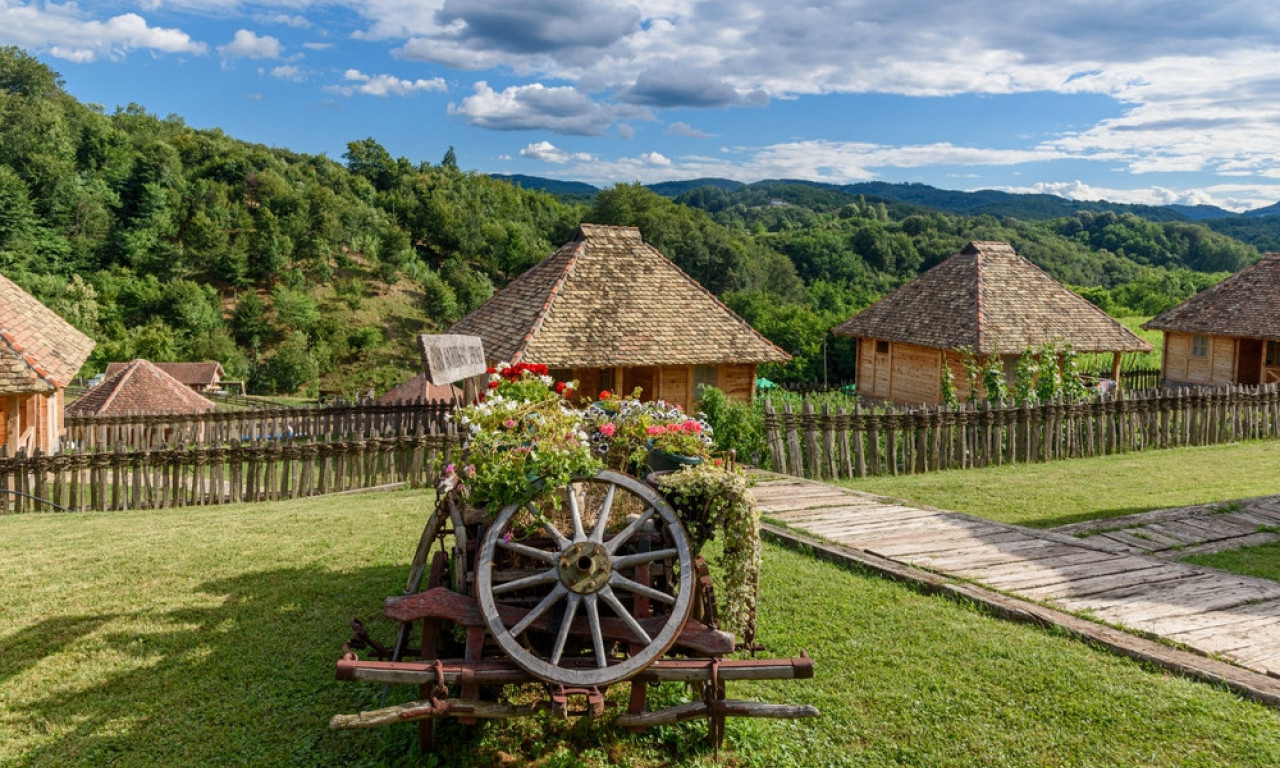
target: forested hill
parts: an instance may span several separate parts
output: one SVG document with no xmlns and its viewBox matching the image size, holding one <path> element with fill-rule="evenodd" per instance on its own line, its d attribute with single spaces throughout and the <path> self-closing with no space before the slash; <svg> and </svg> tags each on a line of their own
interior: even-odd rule
<svg viewBox="0 0 1280 768">
<path fill-rule="evenodd" d="M 639 226 L 648 240 L 797 358 L 776 376 L 803 379 L 818 373 L 828 328 L 974 239 L 1012 240 L 1019 251 L 1109 310 L 1151 312 L 1165 307 L 1258 257 L 1255 249 L 1192 223 L 1150 221 L 1128 214 L 1084 212 L 1040 222 L 932 213 L 915 206 L 858 198 L 790 205 L 714 199 L 689 190 L 678 203 L 637 185 L 619 185 L 578 203 L 457 168 L 452 149 L 442 146 L 439 164 L 394 158 L 372 138 L 350 142 L 341 161 L 238 141 L 217 130 L 192 129 L 179 117 L 158 118 L 136 104 L 110 113 L 67 95 L 57 74 L 17 48 L 0 48 L 0 270 L 100 342 L 84 373 L 101 370 L 108 361 L 144 357 L 155 361 L 215 359 L 258 392 L 385 389 L 421 367 L 412 341 L 418 332 L 442 329 L 571 237 L 580 221 Z M 846 375 L 851 362 L 845 341 L 827 340 L 832 377 Z"/>
</svg>

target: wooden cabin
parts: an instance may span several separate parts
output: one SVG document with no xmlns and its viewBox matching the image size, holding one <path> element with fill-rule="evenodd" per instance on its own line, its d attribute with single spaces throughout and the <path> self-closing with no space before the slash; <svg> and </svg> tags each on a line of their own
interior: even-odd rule
<svg viewBox="0 0 1280 768">
<path fill-rule="evenodd" d="M 213 361 L 204 362 L 157 362 L 152 364 L 194 391 L 198 393 L 218 391 L 225 373 L 220 363 Z M 104 377 L 108 378 L 132 363 L 124 362 L 111 362 L 107 367 Z"/>
<path fill-rule="evenodd" d="M 376 403 L 382 405 L 394 405 L 400 403 L 441 401 L 452 402 L 461 399 L 462 391 L 459 387 L 452 385 L 433 385 L 425 373 L 421 373 L 394 387 L 376 399 Z"/>
<path fill-rule="evenodd" d="M 544 363 L 558 380 L 578 380 L 580 392 L 592 396 L 603 389 L 626 394 L 639 387 L 646 399 L 660 399 L 692 408 L 698 385 L 714 385 L 736 400 L 750 400 L 754 395 L 757 364 L 785 362 L 791 358 L 645 241 L 637 228 L 583 224 L 574 238 L 453 326 L 450 333 L 480 336 L 489 361 Z"/>
<path fill-rule="evenodd" d="M 1255 263 L 1147 322 L 1143 328 L 1164 331 L 1162 377 L 1167 385 L 1218 385 L 1280 383 L 1280 253 L 1268 253 Z"/>
<path fill-rule="evenodd" d="M 966 350 L 981 362 L 998 355 L 1010 381 L 1017 359 L 1028 349 L 1048 344 L 1069 345 L 1079 353 L 1112 352 L 1113 378 L 1118 379 L 1122 353 L 1150 351 L 1152 346 L 1019 255 L 1007 242 L 971 242 L 961 251 L 833 329 L 833 333 L 857 338 L 857 394 L 907 404 L 938 404 L 942 398 L 941 389 L 943 365 L 950 369 L 954 385 L 962 401 L 969 395 L 965 362 Z"/>
<path fill-rule="evenodd" d="M 196 393 L 188 386 L 157 365 L 143 359 L 136 359 L 126 364 L 115 364 L 114 371 L 99 384 L 86 392 L 65 408 L 69 416 L 92 417 L 140 415 L 190 415 L 207 413 L 216 410 L 216 404 Z"/>
<path fill-rule="evenodd" d="M 20 449 L 32 454 L 37 449 L 47 453 L 57 452 L 63 431 L 64 391 L 90 354 L 96 343 L 5 277 L 0 274 L 0 445 L 4 445 L 11 455 Z"/>
</svg>

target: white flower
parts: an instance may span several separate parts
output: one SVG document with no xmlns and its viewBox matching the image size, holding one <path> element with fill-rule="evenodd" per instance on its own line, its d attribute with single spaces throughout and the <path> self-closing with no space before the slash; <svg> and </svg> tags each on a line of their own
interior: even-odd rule
<svg viewBox="0 0 1280 768">
<path fill-rule="evenodd" d="M 554 378 L 549 375 L 543 375 L 539 377 L 543 384 L 549 387 L 553 387 L 555 382 Z"/>
</svg>

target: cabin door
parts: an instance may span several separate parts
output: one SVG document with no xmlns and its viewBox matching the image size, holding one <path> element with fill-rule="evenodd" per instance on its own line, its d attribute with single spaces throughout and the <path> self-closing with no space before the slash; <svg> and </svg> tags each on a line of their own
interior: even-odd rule
<svg viewBox="0 0 1280 768">
<path fill-rule="evenodd" d="M 1280 341 L 1274 340 L 1265 341 L 1265 355 L 1261 382 L 1267 384 L 1280 383 Z"/>
<path fill-rule="evenodd" d="M 1238 342 L 1238 347 L 1235 383 L 1247 385 L 1255 385 L 1261 381 L 1263 353 L 1263 341 L 1256 339 L 1240 338 Z"/>
</svg>

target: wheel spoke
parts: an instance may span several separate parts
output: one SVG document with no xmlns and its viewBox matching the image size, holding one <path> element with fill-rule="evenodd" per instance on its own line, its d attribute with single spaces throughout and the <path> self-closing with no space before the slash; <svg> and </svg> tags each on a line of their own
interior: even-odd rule
<svg viewBox="0 0 1280 768">
<path fill-rule="evenodd" d="M 493 585 L 491 592 L 497 594 L 513 591 L 543 584 L 553 583 L 559 580 L 558 571 L 554 568 L 547 571 L 512 581 Z"/>
<path fill-rule="evenodd" d="M 553 665 L 559 664 L 574 619 L 582 596 L 576 593 L 571 593 L 568 599 L 563 620 L 551 655 L 548 662 Z"/>
<path fill-rule="evenodd" d="M 562 583 L 557 583 L 554 589 L 536 606 L 523 618 L 509 630 L 510 635 L 514 637 L 520 634 L 545 613 L 553 605 L 569 591 Z"/>
<path fill-rule="evenodd" d="M 551 522 L 543 517 L 541 511 L 531 501 L 525 506 L 536 518 L 542 520 L 542 525 L 544 529 L 555 541 L 559 549 L 567 548 L 571 543 Z"/>
<path fill-rule="evenodd" d="M 608 584 L 634 593 L 643 597 L 647 597 L 668 604 L 673 604 L 677 601 L 674 596 L 641 584 L 637 582 L 622 576 L 615 571 L 610 578 Z"/>
<path fill-rule="evenodd" d="M 671 558 L 678 557 L 678 550 L 672 548 L 667 549 L 657 550 L 647 552 L 642 552 L 624 556 L 617 557 L 612 560 L 612 567 L 616 570 L 633 567 L 638 565 L 660 559 Z"/>
<path fill-rule="evenodd" d="M 603 538 L 611 509 L 613 503 L 616 486 L 611 483 L 607 485 L 606 492 L 598 517 L 590 536 L 590 540 L 599 543 L 603 543 Z"/>
<path fill-rule="evenodd" d="M 585 597 L 588 619 L 593 643 L 593 647 L 597 662 L 597 667 L 602 668 L 607 667 L 607 660 L 605 653 L 604 642 L 600 624 L 597 595 L 590 594 Z"/>
<path fill-rule="evenodd" d="M 549 564 L 553 564 L 557 561 L 558 557 L 556 553 L 540 550 L 517 542 L 504 540 L 499 538 L 497 542 L 497 546 L 527 557 L 533 558 Z"/>
<path fill-rule="evenodd" d="M 611 555 L 616 552 L 619 547 L 628 540 L 647 522 L 657 513 L 656 507 L 650 506 L 635 520 L 630 523 L 625 529 L 612 539 L 605 543 L 605 548 Z"/>
<path fill-rule="evenodd" d="M 652 639 L 644 630 L 632 615 L 622 604 L 610 588 L 606 585 L 598 594 L 623 621 L 637 638 L 646 645 L 652 643 Z"/>
<path fill-rule="evenodd" d="M 576 484 L 571 483 L 566 488 L 566 493 L 571 520 L 574 543 L 584 541 L 586 538 L 578 502 L 578 495 L 575 486 Z"/>
</svg>

